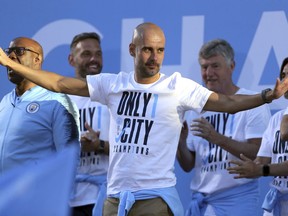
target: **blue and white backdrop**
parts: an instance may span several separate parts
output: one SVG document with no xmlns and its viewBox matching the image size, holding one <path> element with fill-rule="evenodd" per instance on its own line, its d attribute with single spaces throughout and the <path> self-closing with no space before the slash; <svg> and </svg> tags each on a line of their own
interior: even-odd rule
<svg viewBox="0 0 288 216">
<path fill-rule="evenodd" d="M 183 76 L 191 78 L 201 83 L 200 71 L 197 60 L 198 51 L 203 42 L 216 38 L 222 38 L 228 40 L 235 49 L 236 57 L 236 68 L 233 78 L 237 85 L 256 91 L 273 86 L 279 73 L 279 68 L 283 59 L 288 55 L 288 23 L 287 19 L 288 5 L 288 0 L 203 0 L 199 1 L 193 0 L 170 0 L 146 1 L 128 0 L 68 0 L 55 0 L 43 1 L 29 0 L 21 1 L 1 0 L 0 12 L 1 16 L 0 21 L 1 30 L 0 35 L 0 46 L 3 48 L 8 47 L 10 40 L 19 36 L 31 37 L 42 43 L 45 54 L 44 69 L 70 76 L 74 75 L 73 69 L 69 65 L 67 59 L 69 48 L 69 44 L 75 34 L 85 31 L 97 31 L 101 36 L 104 55 L 104 63 L 103 72 L 117 73 L 121 71 L 133 71 L 133 62 L 128 52 L 128 45 L 131 39 L 133 28 L 141 22 L 151 21 L 162 27 L 166 34 L 166 54 L 162 71 L 168 75 L 175 71 L 180 71 Z M 176 163 L 176 171 L 178 178 L 177 186 L 184 206 L 187 207 L 189 199 L 188 191 L 190 174 L 185 174 Z M 5 68 L 1 67 L 0 97 L 9 92 L 14 86 L 7 80 Z M 272 112 L 286 107 L 287 103 L 283 98 L 270 104 Z M 267 189 L 267 179 L 260 179 L 262 197 Z"/>
</svg>

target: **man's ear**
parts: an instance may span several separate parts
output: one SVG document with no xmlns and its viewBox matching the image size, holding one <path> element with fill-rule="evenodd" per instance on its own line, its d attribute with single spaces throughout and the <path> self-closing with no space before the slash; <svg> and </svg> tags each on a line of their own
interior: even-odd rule
<svg viewBox="0 0 288 216">
<path fill-rule="evenodd" d="M 131 43 L 129 45 L 129 52 L 132 57 L 135 57 L 135 50 L 136 48 L 135 44 Z"/>
<path fill-rule="evenodd" d="M 71 66 L 74 67 L 74 60 L 72 55 L 70 53 L 68 56 L 68 61 Z"/>
<path fill-rule="evenodd" d="M 38 55 L 38 56 L 34 58 L 36 59 L 34 59 L 36 64 L 39 64 L 41 66 L 43 61 L 42 56 Z"/>
</svg>

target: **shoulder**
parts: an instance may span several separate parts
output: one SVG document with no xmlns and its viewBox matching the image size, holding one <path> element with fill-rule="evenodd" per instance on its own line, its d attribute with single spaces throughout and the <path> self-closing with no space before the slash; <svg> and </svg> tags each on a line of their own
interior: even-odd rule
<svg viewBox="0 0 288 216">
<path fill-rule="evenodd" d="M 179 72 L 174 72 L 170 75 L 161 74 L 161 79 L 163 80 L 167 80 L 170 84 L 171 85 L 176 85 L 185 89 L 188 85 L 189 87 L 196 86 L 203 87 L 203 86 L 193 80 L 182 76 L 183 75 Z"/>
<path fill-rule="evenodd" d="M 68 97 L 69 96 L 63 93 L 59 93 L 51 91 L 44 89 L 43 88 L 41 93 L 46 95 L 48 99 L 49 98 L 51 100 L 63 101 L 70 100 L 68 101 L 72 100 Z"/>
<path fill-rule="evenodd" d="M 114 73 L 103 73 L 96 75 L 91 75 L 87 76 L 87 80 L 88 86 L 97 84 L 99 86 L 103 86 L 110 85 L 114 83 L 124 82 L 125 83 L 130 80 L 129 77 L 133 77 L 132 73 L 135 74 L 132 72 L 129 73 L 125 72 L 122 71 L 116 74 Z"/>
<path fill-rule="evenodd" d="M 285 114 L 286 108 L 281 110 L 280 110 L 273 114 L 271 118 L 275 119 L 278 118 L 282 118 Z"/>
<path fill-rule="evenodd" d="M 2 101 L 6 100 L 13 96 L 14 94 L 15 96 L 15 90 L 12 91 L 8 93 L 3 96 Z"/>
<path fill-rule="evenodd" d="M 182 76 L 180 72 L 174 72 L 170 75 L 162 74 L 161 72 L 161 77 L 168 79 L 175 80 L 179 80 L 177 79 L 181 80 L 185 78 L 183 77 Z"/>
<path fill-rule="evenodd" d="M 2 99 L 0 99 L 0 108 L 2 111 L 2 108 L 7 106 L 7 104 L 11 105 L 13 100 L 13 92 L 11 92 L 9 93 L 5 95 L 4 95 Z"/>
<path fill-rule="evenodd" d="M 95 75 L 87 75 L 87 82 L 88 80 L 99 79 L 113 79 L 121 77 L 128 77 L 132 72 L 129 73 L 121 71 L 118 73 L 102 73 Z"/>
<path fill-rule="evenodd" d="M 66 109 L 70 109 L 74 107 L 74 103 L 70 97 L 67 94 L 54 92 L 47 90 L 43 88 L 42 88 L 40 92 L 39 93 L 41 94 L 42 98 L 42 100 L 48 100 L 52 102 L 50 104 L 54 103 L 66 107 Z"/>
</svg>

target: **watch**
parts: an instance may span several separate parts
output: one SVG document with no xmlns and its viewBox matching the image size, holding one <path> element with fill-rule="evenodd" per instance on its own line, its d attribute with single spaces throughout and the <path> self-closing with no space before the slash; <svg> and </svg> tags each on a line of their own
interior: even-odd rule
<svg viewBox="0 0 288 216">
<path fill-rule="evenodd" d="M 270 166 L 266 164 L 264 166 L 263 164 L 262 171 L 263 176 L 269 176 L 270 172 Z"/>
<path fill-rule="evenodd" d="M 267 92 L 272 91 L 272 89 L 271 88 L 267 88 L 267 89 L 262 90 L 261 95 L 262 99 L 264 102 L 265 103 L 271 103 L 272 101 L 273 100 L 268 100 L 266 96 Z"/>
<path fill-rule="evenodd" d="M 97 152 L 102 153 L 104 153 L 105 145 L 105 141 L 101 140 L 100 139 L 99 146 Z"/>
</svg>

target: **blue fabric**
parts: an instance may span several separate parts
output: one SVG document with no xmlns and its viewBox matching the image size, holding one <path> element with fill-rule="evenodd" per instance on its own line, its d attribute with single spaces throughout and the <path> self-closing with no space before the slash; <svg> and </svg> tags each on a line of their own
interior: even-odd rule
<svg viewBox="0 0 288 216">
<path fill-rule="evenodd" d="M 48 157 L 56 152 L 61 150 L 71 145 L 78 146 L 80 152 L 79 131 L 78 125 L 79 121 L 78 109 L 70 100 L 67 95 L 52 92 L 38 86 L 37 85 L 24 93 L 21 97 L 17 97 L 14 90 L 3 98 L 0 104 L 0 117 L 1 121 L 0 128 L 0 175 L 6 171 L 16 167 L 30 164 L 37 165 L 40 160 Z"/>
<path fill-rule="evenodd" d="M 281 201 L 287 201 L 288 199 L 288 194 L 282 194 L 275 188 L 270 188 L 270 189 L 267 193 L 263 202 L 262 207 L 265 210 L 269 212 L 272 212 L 273 209 L 273 215 L 276 216 L 281 216 Z"/>
<path fill-rule="evenodd" d="M 253 181 L 246 184 L 212 194 L 206 195 L 206 196 L 201 193 L 195 192 L 192 193 L 192 199 L 188 208 L 184 216 L 203 216 L 208 204 L 213 207 L 214 211 L 217 216 L 230 215 L 236 216 L 251 215 L 257 215 L 256 207 L 256 203 L 258 200 L 258 185 L 257 181 Z M 242 208 L 237 210 L 237 203 L 243 203 L 241 204 L 247 203 L 247 205 L 246 209 Z M 256 201 L 253 203 L 248 203 L 247 202 L 247 195 L 251 198 Z"/>
<path fill-rule="evenodd" d="M 119 205 L 118 212 L 118 216 L 126 216 L 136 200 L 142 200 L 155 198 L 160 197 L 166 202 L 175 216 L 184 216 L 184 210 L 177 191 L 175 187 L 170 187 L 166 188 L 161 188 L 145 190 L 135 191 L 137 192 L 124 191 L 118 194 L 112 195 L 108 195 L 111 197 L 118 198 L 120 202 Z"/>
<path fill-rule="evenodd" d="M 120 195 L 120 201 L 118 211 L 118 216 L 122 216 L 127 215 L 129 211 L 132 207 L 135 202 L 135 197 L 131 192 L 125 191 L 126 192 L 121 192 Z"/>
<path fill-rule="evenodd" d="M 97 216 L 102 215 L 103 209 L 103 205 L 105 200 L 107 196 L 106 189 L 107 191 L 107 175 L 95 175 L 81 174 L 77 174 L 76 177 L 76 182 L 87 182 L 95 185 L 99 187 L 99 192 L 97 196 L 96 201 L 94 206 L 92 215 L 95 216 Z"/>
<path fill-rule="evenodd" d="M 10 170 L 1 176 L 0 181 L 0 216 L 68 216 L 70 212 L 70 208 L 68 204 L 76 171 L 77 159 L 76 153 L 79 150 L 74 147 L 70 147 L 57 154 L 55 154 L 47 159 L 39 161 L 38 166 L 30 165 L 18 167 Z"/>
</svg>

